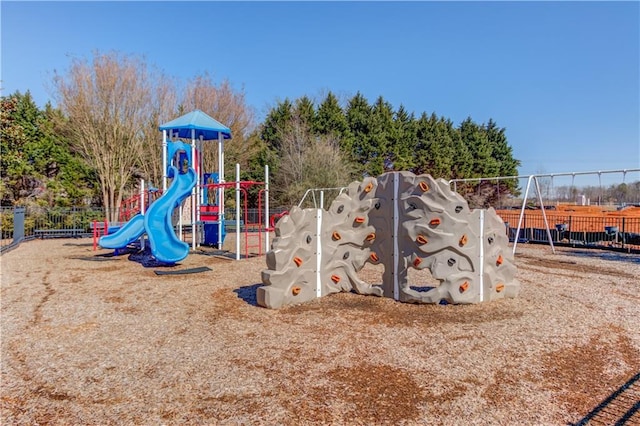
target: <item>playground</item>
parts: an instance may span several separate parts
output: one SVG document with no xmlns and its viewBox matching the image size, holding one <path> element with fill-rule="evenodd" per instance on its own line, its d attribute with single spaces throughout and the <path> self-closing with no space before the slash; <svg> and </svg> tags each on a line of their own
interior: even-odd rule
<svg viewBox="0 0 640 426">
<path fill-rule="evenodd" d="M 259 424 L 414 425 L 573 424 L 592 419 L 607 423 L 640 420 L 636 402 L 640 397 L 640 333 L 636 324 L 640 309 L 637 282 L 640 272 L 640 260 L 636 253 L 594 251 L 564 246 L 554 253 L 545 245 L 524 244 L 513 255 L 503 219 L 493 209 L 475 210 L 442 179 L 396 171 L 354 182 L 334 199 L 328 210 L 292 208 L 276 222 L 269 224 L 268 165 L 263 182 L 242 182 L 237 164 L 234 182 L 224 182 L 224 140 L 231 138 L 230 130 L 198 109 L 162 125 L 163 186 L 154 202 L 145 205 L 145 184 L 141 184 L 139 212 L 116 225 L 93 221 L 93 240 L 86 238 L 20 242 L 2 257 L 1 424 Z M 594 230 L 577 228 L 571 217 L 555 217 L 557 239 L 575 243 L 577 232 L 592 233 L 624 250 L 634 236 L 623 221 L 620 227 L 598 218 Z M 216 172 L 205 173 L 201 154 L 205 143 L 215 143 L 219 153 Z M 247 190 L 254 185 L 259 192 L 256 222 L 247 214 Z M 225 190 L 235 190 L 235 214 L 225 210 Z M 24 210 L 13 217 L 24 237 Z M 528 218 L 529 238 L 539 224 Z"/>
<path fill-rule="evenodd" d="M 640 262 L 637 255 L 560 247 L 554 256 L 546 245 L 521 244 L 516 254 L 517 280 L 523 285 L 517 297 L 470 305 L 424 305 L 396 302 L 392 298 L 339 293 L 298 305 L 269 310 L 257 305 L 256 295 L 265 261 L 263 256 L 233 262 L 205 248 L 195 250 L 177 265 L 181 269 L 208 266 L 206 272 L 184 275 L 156 275 L 164 268 L 145 268 L 105 248 L 94 252 L 90 239 L 40 239 L 22 244 L 1 257 L 2 387 L 0 424 L 284 424 L 421 425 L 574 424 L 587 417 L 611 425 L 630 409 L 609 397 L 640 370 L 640 332 L 637 326 L 640 308 L 637 279 L 640 274 Z M 380 282 L 382 265 L 368 265 L 358 273 L 365 282 Z M 625 390 L 627 401 L 638 401 L 640 382 Z M 417 282 L 429 281 L 427 269 L 409 277 Z M 634 413 L 627 424 L 639 424 L 640 414 Z"/>
</svg>

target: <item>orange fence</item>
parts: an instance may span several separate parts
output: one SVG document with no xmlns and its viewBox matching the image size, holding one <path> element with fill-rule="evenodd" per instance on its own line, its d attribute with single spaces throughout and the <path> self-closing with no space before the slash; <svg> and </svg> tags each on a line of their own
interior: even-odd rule
<svg viewBox="0 0 640 426">
<path fill-rule="evenodd" d="M 596 246 L 640 250 L 640 216 L 633 215 L 623 215 L 616 212 L 593 211 L 585 214 L 581 211 L 563 211 L 545 210 L 552 241 L 556 243 L 567 243 L 573 245 Z M 544 221 L 544 217 L 541 210 L 537 209 L 531 210 L 527 209 L 524 213 L 518 236 L 518 240 L 537 242 L 548 242 L 549 238 Z M 517 210 L 498 210 L 498 215 L 504 220 L 511 242 L 515 239 L 521 212 Z"/>
</svg>

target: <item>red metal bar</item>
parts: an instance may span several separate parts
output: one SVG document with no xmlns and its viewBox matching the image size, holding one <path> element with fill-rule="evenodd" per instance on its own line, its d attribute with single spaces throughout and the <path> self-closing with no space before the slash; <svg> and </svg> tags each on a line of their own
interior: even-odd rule
<svg viewBox="0 0 640 426">
<path fill-rule="evenodd" d="M 96 251 L 97 249 L 97 220 L 93 220 L 93 251 Z"/>
<path fill-rule="evenodd" d="M 241 186 L 240 188 L 243 193 L 244 203 L 244 217 L 245 227 L 244 231 L 245 237 L 245 258 L 248 259 L 249 255 L 248 232 L 248 208 L 247 203 L 248 205 L 248 199 L 247 190 Z M 236 231 L 239 232 L 239 230 Z"/>
<path fill-rule="evenodd" d="M 247 259 L 249 256 L 249 248 L 258 248 L 258 255 L 262 256 L 262 237 L 263 228 L 261 207 L 262 203 L 262 193 L 266 190 L 262 189 L 259 193 L 258 206 L 258 223 L 249 223 L 248 218 L 248 195 L 247 188 L 248 188 L 254 185 L 264 185 L 264 182 L 254 181 L 240 181 L 240 189 L 243 194 L 244 204 L 243 208 L 244 218 L 245 250 L 245 255 Z M 226 182 L 222 183 L 214 183 L 201 185 L 209 191 L 221 187 L 225 189 L 230 188 L 235 188 L 236 182 Z M 249 230 L 257 225 L 258 239 L 258 245 L 249 245 Z M 241 232 L 239 228 L 235 232 Z"/>
</svg>

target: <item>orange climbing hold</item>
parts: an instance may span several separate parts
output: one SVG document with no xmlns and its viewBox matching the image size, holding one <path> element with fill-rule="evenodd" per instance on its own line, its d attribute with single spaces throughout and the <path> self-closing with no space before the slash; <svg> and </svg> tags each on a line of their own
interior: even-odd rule
<svg viewBox="0 0 640 426">
<path fill-rule="evenodd" d="M 503 258 L 502 255 L 499 255 L 496 261 L 496 266 L 500 266 L 503 262 Z"/>
<path fill-rule="evenodd" d="M 418 235 L 415 241 L 421 245 L 422 245 L 426 244 L 428 241 L 426 237 L 422 235 Z"/>
<path fill-rule="evenodd" d="M 468 281 L 465 281 L 464 283 L 460 285 L 459 290 L 460 293 L 464 293 L 469 287 L 469 285 Z"/>
<path fill-rule="evenodd" d="M 331 275 L 331 279 L 334 283 L 338 284 L 340 282 L 341 278 L 340 276 L 333 274 L 335 275 Z"/>
<path fill-rule="evenodd" d="M 500 283 L 496 285 L 496 292 L 500 293 L 501 292 L 503 291 L 505 286 L 504 285 L 503 283 Z"/>
<path fill-rule="evenodd" d="M 359 224 L 361 224 L 365 222 L 365 218 L 359 216 L 355 218 L 355 222 Z"/>
<path fill-rule="evenodd" d="M 379 258 L 375 252 L 372 252 L 370 255 L 370 259 L 374 262 L 378 262 Z"/>
<path fill-rule="evenodd" d="M 414 267 L 418 267 L 422 261 L 422 259 L 418 257 L 419 258 L 416 258 L 413 262 Z"/>
<path fill-rule="evenodd" d="M 298 258 L 297 256 L 293 258 L 293 260 L 297 267 L 300 267 L 303 262 L 303 261 L 299 256 Z"/>
<path fill-rule="evenodd" d="M 423 192 L 425 192 L 429 190 L 429 185 L 425 182 L 424 181 L 419 183 L 419 186 Z"/>
<path fill-rule="evenodd" d="M 460 238 L 459 242 L 459 246 L 462 247 L 467 244 L 468 240 L 467 235 L 465 234 Z"/>
<path fill-rule="evenodd" d="M 441 220 L 438 218 L 434 218 L 428 223 L 432 226 L 436 226 L 441 224 Z"/>
<path fill-rule="evenodd" d="M 332 234 L 332 238 L 335 240 L 339 240 L 341 239 L 341 235 L 336 231 L 335 230 Z"/>
<path fill-rule="evenodd" d="M 371 241 L 375 240 L 376 236 L 376 234 L 374 233 L 370 233 L 370 235 L 369 233 L 365 239 L 367 241 Z"/>
<path fill-rule="evenodd" d="M 292 293 L 295 297 L 296 296 L 301 293 L 301 288 L 297 286 L 294 286 L 292 289 Z"/>
<path fill-rule="evenodd" d="M 371 181 L 369 184 L 368 183 L 364 189 L 364 192 L 367 193 L 369 193 L 373 188 L 373 184 Z"/>
</svg>

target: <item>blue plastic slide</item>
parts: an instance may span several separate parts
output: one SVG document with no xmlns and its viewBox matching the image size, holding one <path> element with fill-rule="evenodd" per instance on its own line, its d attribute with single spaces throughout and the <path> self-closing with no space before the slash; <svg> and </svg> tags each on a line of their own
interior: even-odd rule
<svg viewBox="0 0 640 426">
<path fill-rule="evenodd" d="M 163 195 L 151 205 L 145 215 L 136 215 L 114 234 L 102 236 L 99 240 L 99 245 L 104 248 L 116 249 L 123 248 L 142 236 L 145 232 L 148 236 L 152 255 L 160 262 L 175 263 L 185 258 L 189 251 L 189 245 L 179 240 L 175 233 L 172 223 L 172 216 L 173 212 L 191 192 L 196 183 L 196 175 L 193 169 L 189 168 L 185 174 L 179 174 L 176 168 L 171 166 L 168 177 L 174 177 L 171 185 Z"/>
<path fill-rule="evenodd" d="M 173 175 L 173 182 L 166 192 L 150 206 L 144 217 L 144 224 L 149 240 L 152 255 L 159 261 L 167 263 L 175 263 L 185 258 L 189 252 L 189 246 L 187 243 L 180 241 L 176 235 L 172 222 L 172 216 L 173 212 L 191 192 L 196 183 L 196 176 L 195 171 L 191 168 L 184 174 L 178 174 L 177 169 L 172 166 L 169 175 Z"/>
<path fill-rule="evenodd" d="M 132 218 L 115 233 L 113 234 L 101 236 L 99 240 L 99 244 L 102 248 L 115 249 L 123 248 L 137 240 L 145 232 L 144 223 L 144 216 L 138 214 Z"/>
</svg>

